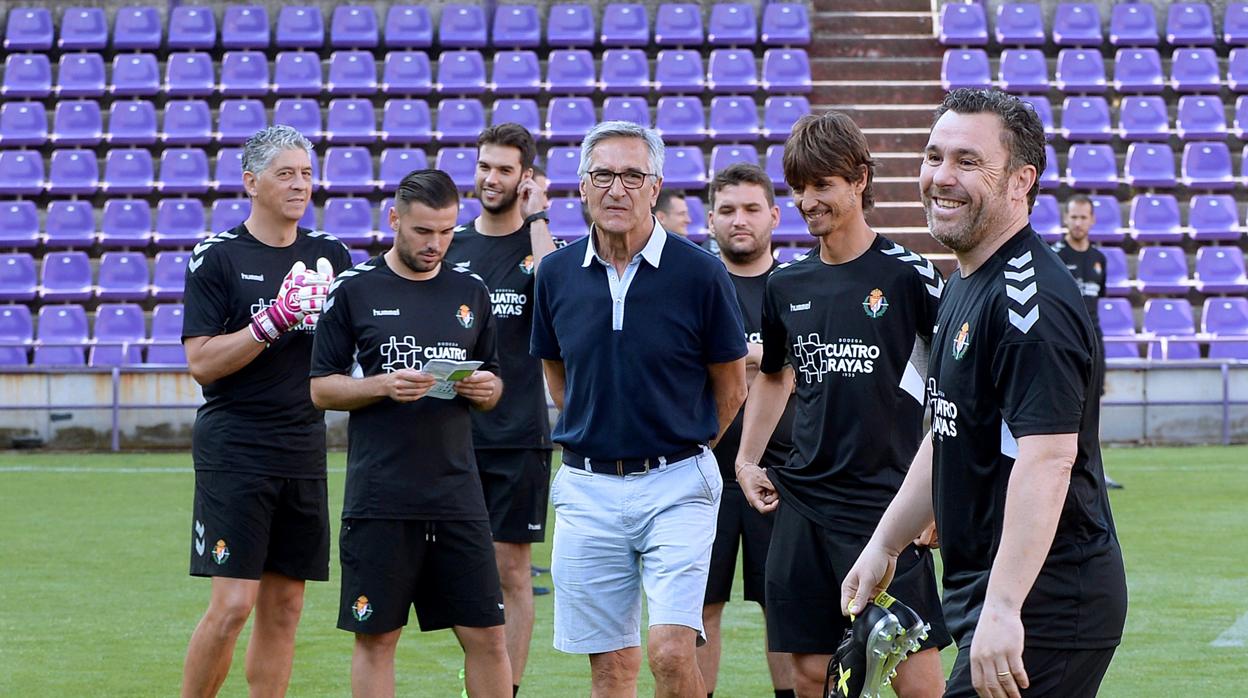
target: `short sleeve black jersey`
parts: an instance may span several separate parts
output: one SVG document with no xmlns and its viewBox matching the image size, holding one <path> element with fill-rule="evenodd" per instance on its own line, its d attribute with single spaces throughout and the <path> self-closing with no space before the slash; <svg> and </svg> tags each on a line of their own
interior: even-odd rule
<svg viewBox="0 0 1248 698">
<path fill-rule="evenodd" d="M 1088 312 L 1096 328 L 1097 326 L 1098 312 L 1098 298 L 1105 296 L 1106 269 L 1107 263 L 1104 254 L 1093 244 L 1083 251 L 1076 250 L 1064 241 L 1060 241 L 1053 245 L 1054 250 L 1076 281 Z"/>
<path fill-rule="evenodd" d="M 1078 450 L 1053 544 L 1021 612 L 1029 646 L 1080 649 L 1106 648 L 1118 644 L 1125 619 L 1126 593 L 1122 559 L 1104 483 L 1098 436 L 1099 396 L 1088 386 L 1099 385 L 1100 345 L 1081 298 L 1061 260 L 1028 226 L 1013 237 L 968 278 L 955 274 L 946 289 L 932 346 L 928 392 L 932 413 L 934 507 L 944 562 L 945 614 L 957 642 L 969 641 L 985 598 L 991 568 L 1002 534 L 1009 479 L 1018 454 L 1018 439 L 1033 435 L 1078 434 Z"/>
<path fill-rule="evenodd" d="M 242 369 L 202 387 L 206 402 L 198 410 L 191 443 L 195 469 L 246 472 L 285 477 L 325 478 L 325 429 L 323 413 L 310 402 L 308 371 L 313 341 L 313 327 L 303 325 L 276 340 Z M 350 267 L 349 250 L 330 234 L 300 229 L 293 244 L 275 248 L 255 239 L 243 224 L 206 239 L 194 247 L 186 269 L 182 338 L 207 337 L 233 333 L 248 326 L 251 316 L 272 302 L 291 267 L 298 261 L 315 270 L 319 257 L 328 258 L 337 273 Z"/>
<path fill-rule="evenodd" d="M 824 527 L 872 531 L 899 487 L 922 438 L 923 376 L 913 359 L 917 343 L 930 337 L 943 284 L 942 276 L 928 260 L 878 234 L 870 248 L 856 259 L 839 265 L 825 264 L 816 253 L 778 269 L 768 278 L 762 322 L 764 351 L 761 371 L 774 374 L 787 364 L 794 369 L 798 404 L 793 433 L 794 448 L 787 463 L 772 469 L 770 476 L 784 502 Z"/>
<path fill-rule="evenodd" d="M 317 330 L 311 370 L 312 377 L 351 373 L 358 362 L 359 375 L 369 377 L 404 369 L 420 370 L 431 360 L 482 361 L 481 370 L 498 371 L 495 324 L 490 311 L 489 291 L 477 276 L 455 271 L 444 263 L 436 277 L 420 282 L 399 277 L 388 267 L 383 254 L 346 271 L 335 284 Z M 461 397 L 443 399 L 427 396 L 410 403 L 399 403 L 387 398 L 351 412 L 348 425 L 348 462 L 343 518 L 488 520 L 473 450 L 470 402 Z"/>
<path fill-rule="evenodd" d="M 528 353 L 532 327 L 532 305 L 535 267 L 528 224 L 512 234 L 501 236 L 481 235 L 470 222 L 456 229 L 454 240 L 445 258 L 447 263 L 480 276 L 490 290 L 492 309 L 498 332 L 498 350 L 501 373 L 506 389 L 498 405 L 488 412 L 473 412 L 473 440 L 477 449 L 551 448 L 550 428 L 541 361 Z"/>
<path fill-rule="evenodd" d="M 768 273 L 751 277 L 739 276 L 730 273 L 729 277 L 736 291 L 744 325 L 746 343 L 762 345 L 762 311 L 766 284 L 769 273 L 779 265 L 774 265 Z M 792 437 L 796 400 L 790 397 L 765 450 L 760 466 L 766 468 L 783 465 L 787 461 L 792 448 Z M 742 407 L 713 450 L 725 481 L 735 481 L 735 463 L 740 444 L 744 410 Z"/>
</svg>

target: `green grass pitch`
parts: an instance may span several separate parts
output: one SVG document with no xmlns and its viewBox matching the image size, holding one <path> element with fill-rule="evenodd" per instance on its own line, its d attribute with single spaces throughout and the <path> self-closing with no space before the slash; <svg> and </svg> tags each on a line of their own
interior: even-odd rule
<svg viewBox="0 0 1248 698">
<path fill-rule="evenodd" d="M 188 453 L 115 455 L 0 453 L 0 696 L 176 696 L 186 642 L 206 603 L 209 583 L 187 576 L 192 478 Z M 1131 600 L 1127 632 L 1100 695 L 1130 697 L 1175 695 L 1248 696 L 1248 650 L 1243 646 L 1215 647 L 1211 643 L 1248 612 L 1248 514 L 1243 501 L 1248 488 L 1248 447 L 1108 449 L 1109 471 L 1128 487 L 1111 495 L 1127 563 Z M 351 636 L 335 629 L 338 580 L 335 550 L 330 582 L 309 585 L 289 695 L 298 696 L 348 696 Z M 458 697 L 461 653 L 450 632 L 422 634 L 412 629 L 402 639 L 397 665 L 399 695 Z M 735 601 L 725 612 L 725 655 L 717 696 L 770 696 L 770 686 L 762 653 L 762 619 L 756 605 Z M 523 693 L 532 696 L 572 696 L 588 694 L 587 660 L 551 649 L 552 597 L 537 598 L 537 626 Z M 222 696 L 246 696 L 242 665 L 245 631 Z M 331 454 L 331 513 L 341 508 L 343 454 Z M 538 563 L 549 561 L 548 543 L 534 549 Z M 652 692 L 651 680 L 643 668 L 640 695 Z"/>
</svg>

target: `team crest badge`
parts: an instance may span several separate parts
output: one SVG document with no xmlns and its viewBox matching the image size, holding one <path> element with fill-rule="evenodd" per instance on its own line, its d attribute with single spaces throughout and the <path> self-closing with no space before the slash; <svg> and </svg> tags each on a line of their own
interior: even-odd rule
<svg viewBox="0 0 1248 698">
<path fill-rule="evenodd" d="M 955 360 L 959 360 L 963 358 L 969 348 L 970 341 L 969 334 L 970 331 L 969 324 L 964 322 L 955 338 L 953 346 L 953 356 Z"/>
<path fill-rule="evenodd" d="M 366 596 L 360 595 L 352 607 L 352 613 L 356 620 L 360 622 L 366 621 L 373 613 L 373 609 L 370 602 Z"/>
<path fill-rule="evenodd" d="M 467 305 L 460 305 L 456 314 L 456 318 L 463 328 L 467 328 L 471 327 L 475 319 L 474 315 L 471 310 Z"/>
<path fill-rule="evenodd" d="M 1094 272 L 1099 275 L 1102 271 L 1102 264 L 1099 262 L 1095 262 L 1094 265 Z"/>
<path fill-rule="evenodd" d="M 868 317 L 875 319 L 884 315 L 888 309 L 889 303 L 882 290 L 877 288 L 872 290 L 862 303 L 864 310 Z"/>
<path fill-rule="evenodd" d="M 525 257 L 518 265 L 521 272 L 527 275 L 532 275 L 535 267 L 533 257 L 531 254 Z"/>
<path fill-rule="evenodd" d="M 219 539 L 216 543 L 212 551 L 213 560 L 219 565 L 224 564 L 230 556 L 230 552 L 227 545 L 223 539 Z"/>
</svg>

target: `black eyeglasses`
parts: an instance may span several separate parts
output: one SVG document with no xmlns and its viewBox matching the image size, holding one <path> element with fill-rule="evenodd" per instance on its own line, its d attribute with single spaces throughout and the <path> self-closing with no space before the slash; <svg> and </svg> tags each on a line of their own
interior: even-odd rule
<svg viewBox="0 0 1248 698">
<path fill-rule="evenodd" d="M 632 190 L 640 189 L 645 183 L 647 177 L 658 176 L 654 174 L 634 171 L 618 172 L 607 170 L 596 170 L 588 173 L 591 183 L 596 187 L 606 189 L 611 187 L 618 176 L 624 188 Z"/>
</svg>

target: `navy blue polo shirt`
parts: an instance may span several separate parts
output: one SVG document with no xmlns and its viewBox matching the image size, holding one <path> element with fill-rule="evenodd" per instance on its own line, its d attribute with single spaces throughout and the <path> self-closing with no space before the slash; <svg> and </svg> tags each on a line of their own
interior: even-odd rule
<svg viewBox="0 0 1248 698">
<path fill-rule="evenodd" d="M 722 262 L 682 237 L 668 233 L 655 221 L 650 240 L 621 276 L 595 252 L 593 233 L 544 257 L 536 277 L 531 354 L 542 359 L 563 362 L 566 376 L 564 406 L 553 431 L 552 439 L 573 452 L 595 459 L 643 458 L 667 455 L 717 437 L 719 423 L 707 365 L 734 361 L 746 355 L 743 324 L 735 292 Z"/>
</svg>

